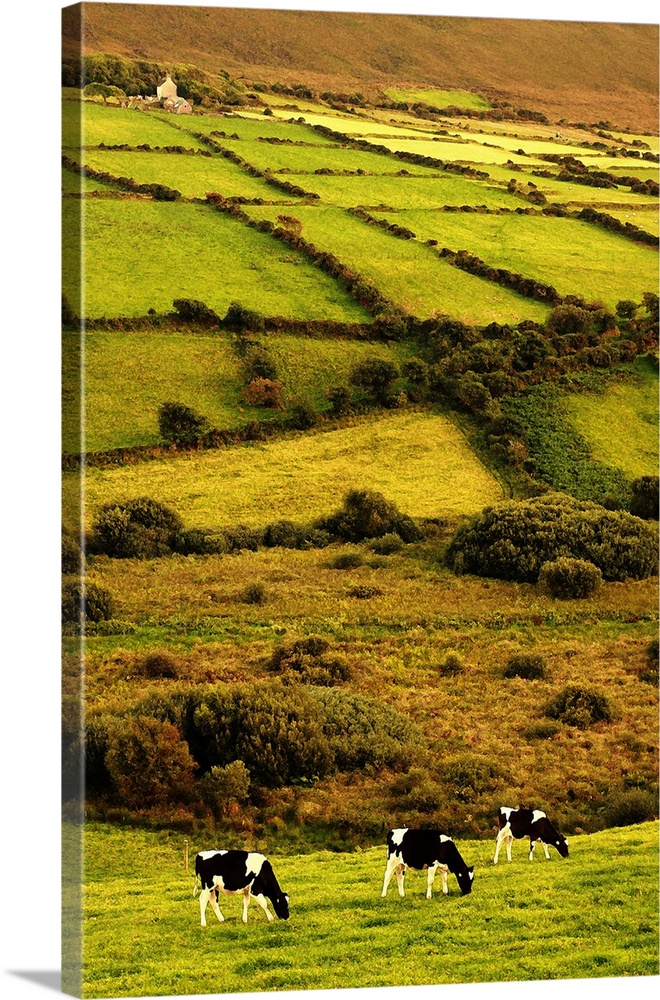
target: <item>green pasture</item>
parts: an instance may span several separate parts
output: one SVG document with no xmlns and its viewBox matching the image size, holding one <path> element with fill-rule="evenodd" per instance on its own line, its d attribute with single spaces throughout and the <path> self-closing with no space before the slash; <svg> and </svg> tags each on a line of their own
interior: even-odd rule
<svg viewBox="0 0 660 1000">
<path fill-rule="evenodd" d="M 584 151 L 578 144 L 571 144 L 563 140 L 555 139 L 523 138 L 519 136 L 513 136 L 500 134 L 496 136 L 492 135 L 480 135 L 469 132 L 470 141 L 491 145 L 495 139 L 497 147 L 514 153 L 521 149 L 528 156 L 537 156 L 549 154 L 565 156 L 573 156 L 579 158 Z"/>
<path fill-rule="evenodd" d="M 192 334 L 143 330 L 129 333 L 109 331 L 88 332 L 85 339 L 85 420 L 86 450 L 95 451 L 159 442 L 157 415 L 160 404 L 174 401 L 184 403 L 207 417 L 212 426 L 224 429 L 239 426 L 250 420 L 266 420 L 278 411 L 245 405 L 240 396 L 245 380 L 242 363 L 227 334 Z M 276 336 L 267 338 L 266 347 L 276 363 L 278 380 L 282 383 L 284 403 L 298 396 L 308 397 L 321 411 L 329 408 L 325 392 L 329 387 L 347 382 L 351 367 L 368 358 L 384 358 L 399 363 L 406 353 L 406 343 L 390 348 L 381 343 Z M 75 390 L 79 374 L 75 359 L 75 335 L 66 335 L 64 352 L 64 452 L 78 449 Z"/>
<path fill-rule="evenodd" d="M 644 180 L 650 179 L 658 181 L 660 173 L 658 166 L 654 166 L 648 163 L 643 163 L 636 160 L 625 160 L 621 159 L 618 166 L 612 166 L 609 171 L 615 175 L 619 174 L 623 176 L 633 176 L 639 179 Z"/>
<path fill-rule="evenodd" d="M 499 187 L 451 173 L 444 173 L 436 177 L 394 177 L 316 176 L 305 179 L 305 189 L 318 193 L 324 203 L 344 207 L 386 205 L 396 209 L 419 208 L 430 209 L 445 205 L 485 205 L 491 208 L 507 207 L 515 208 L 525 204 L 522 200 Z"/>
<path fill-rule="evenodd" d="M 234 150 L 248 162 L 262 170 L 287 171 L 293 174 L 303 174 L 326 168 L 338 171 L 347 170 L 352 171 L 361 170 L 366 173 L 379 174 L 394 174 L 404 168 L 413 174 L 424 176 L 438 172 L 432 168 L 399 162 L 393 158 L 379 153 L 329 145 L 325 147 L 302 147 L 261 143 L 256 140 L 220 140 L 223 145 Z M 293 181 L 304 188 L 304 181 Z"/>
<path fill-rule="evenodd" d="M 484 110 L 491 108 L 491 104 L 478 94 L 472 92 L 459 90 L 447 90 L 419 88 L 408 89 L 404 88 L 387 88 L 382 92 L 393 101 L 409 103 L 423 103 L 433 107 L 446 107 L 453 106 L 465 109 Z"/>
<path fill-rule="evenodd" d="M 144 464 L 110 468 L 88 468 L 86 476 L 86 500 L 89 518 L 102 503 L 148 495 L 177 510 L 187 526 L 220 526 L 242 522 L 259 525 L 283 518 L 304 522 L 340 507 L 346 491 L 352 486 L 376 488 L 412 516 L 437 516 L 442 512 L 469 513 L 501 498 L 501 488 L 477 459 L 460 430 L 445 417 L 426 413 L 392 413 L 375 419 L 368 419 L 344 428 L 303 435 L 296 435 L 262 444 L 241 445 L 215 451 L 170 457 Z M 78 487 L 78 474 L 65 474 L 65 494 L 72 497 Z"/>
<path fill-rule="evenodd" d="M 237 135 L 242 139 L 254 140 L 260 137 L 287 139 L 321 145 L 327 145 L 332 141 L 313 132 L 304 125 L 280 121 L 271 117 L 248 118 L 243 116 L 201 115 L 193 115 L 178 122 L 179 127 L 185 131 L 201 133 L 223 142 L 222 137 L 213 137 L 212 132 L 225 132 L 228 136 Z"/>
<path fill-rule="evenodd" d="M 83 177 L 76 172 L 62 167 L 62 190 L 63 194 L 74 194 L 87 193 L 95 191 L 107 191 L 112 190 L 111 186 L 100 182 L 88 177 Z"/>
<path fill-rule="evenodd" d="M 578 294 L 590 301 L 602 301 L 612 309 L 619 300 L 630 298 L 640 301 L 642 294 L 657 287 L 657 255 L 652 250 L 591 224 L 570 219 L 539 216 L 493 215 L 469 215 L 412 211 L 384 216 L 390 221 L 408 226 L 422 239 L 434 238 L 443 246 L 456 250 L 466 249 L 494 267 L 502 267 L 554 286 L 561 295 Z"/>
<path fill-rule="evenodd" d="M 292 213 L 303 223 L 302 236 L 320 248 L 336 254 L 339 259 L 376 284 L 378 288 L 401 308 L 416 315 L 425 317 L 438 313 L 445 313 L 477 325 L 485 325 L 493 321 L 514 323 L 524 319 L 544 320 L 548 308 L 537 302 L 452 267 L 428 248 L 415 241 L 398 239 L 378 227 L 367 224 L 336 207 L 296 206 Z M 267 206 L 248 206 L 246 210 L 253 217 L 275 220 L 278 210 Z M 390 221 L 405 225 L 408 212 L 390 216 Z M 438 213 L 427 214 L 443 219 L 453 217 Z"/>
<path fill-rule="evenodd" d="M 615 130 L 605 130 L 621 145 L 628 147 L 636 140 L 640 140 L 648 146 L 650 151 L 657 155 L 660 151 L 660 139 L 657 135 L 622 133 Z"/>
<path fill-rule="evenodd" d="M 659 420 L 657 371 L 640 362 L 635 367 L 635 376 L 623 381 L 611 381 L 603 392 L 597 394 L 584 392 L 567 394 L 564 400 L 566 411 L 574 428 L 588 443 L 594 459 L 607 465 L 619 468 L 632 479 L 645 475 L 658 475 L 658 424 Z"/>
<path fill-rule="evenodd" d="M 98 200 L 85 203 L 85 311 L 88 317 L 145 315 L 151 307 L 158 312 L 170 311 L 174 298 L 191 298 L 203 301 L 222 316 L 234 299 L 266 315 L 284 315 L 297 318 L 366 321 L 369 317 L 333 280 L 293 250 L 223 214 L 204 205 L 132 200 Z M 75 238 L 79 205 L 66 199 L 63 206 L 65 293 L 76 302 L 73 284 L 79 263 L 75 255 Z"/>
<path fill-rule="evenodd" d="M 409 152 L 442 160 L 476 164 L 503 163 L 510 161 L 524 165 L 532 163 L 537 166 L 541 161 L 534 157 L 523 156 L 494 144 L 490 146 L 485 145 L 475 136 L 468 140 L 439 138 L 434 140 L 422 139 L 381 139 L 379 143 L 394 151 Z"/>
<path fill-rule="evenodd" d="M 511 862 L 491 866 L 493 842 L 460 840 L 457 845 L 467 863 L 475 866 L 474 891 L 461 898 L 455 878 L 449 874 L 449 894 L 443 897 L 438 876 L 431 901 L 425 898 L 426 874 L 410 872 L 406 879 L 406 897 L 400 900 L 394 879 L 384 900 L 380 897 L 386 857 L 384 845 L 350 853 L 323 852 L 295 856 L 277 855 L 274 836 L 262 849 L 271 857 L 276 876 L 290 898 L 290 919 L 269 924 L 257 903 L 251 902 L 247 926 L 240 923 L 242 896 L 221 896 L 219 903 L 226 921 L 221 925 L 208 907 L 206 928 L 200 927 L 199 904 L 192 894 L 194 873 L 183 869 L 183 837 L 168 829 L 158 833 L 87 823 L 84 839 L 83 997 L 101 997 L 386 986 L 424 984 L 658 975 L 657 822 L 570 838 L 571 858 L 528 861 L 520 844 Z M 190 844 L 191 865 L 197 850 L 230 845 L 222 838 L 211 843 L 196 836 Z"/>
<path fill-rule="evenodd" d="M 386 136 L 412 137 L 425 135 L 429 129 L 436 127 L 431 123 L 420 123 L 419 128 L 414 128 L 384 124 L 374 118 L 363 115 L 352 115 L 344 117 L 335 116 L 331 114 L 317 115 L 306 113 L 302 116 L 309 125 L 322 125 L 335 131 L 355 137 L 365 137 L 377 143 L 377 137 Z"/>
<path fill-rule="evenodd" d="M 638 208 L 631 205 L 624 208 L 608 208 L 608 213 L 623 222 L 632 224 L 643 230 L 656 236 L 659 236 L 659 225 L 660 221 L 657 205 L 651 205 Z"/>
<path fill-rule="evenodd" d="M 64 148 L 79 148 L 81 144 L 95 146 L 102 142 L 108 145 L 125 144 L 135 146 L 146 143 L 153 146 L 180 145 L 193 149 L 204 148 L 203 144 L 191 136 L 182 141 L 182 135 L 178 129 L 170 125 L 162 118 L 157 117 L 148 112 L 105 106 L 88 102 L 80 103 L 65 101 L 62 105 L 62 144 Z"/>
<path fill-rule="evenodd" d="M 276 201 L 286 197 L 282 192 L 257 177 L 253 177 L 236 164 L 220 156 L 208 157 L 149 152 L 86 150 L 84 154 L 84 162 L 94 169 L 109 172 L 115 176 L 130 177 L 141 184 L 160 183 L 179 191 L 186 198 L 204 198 L 208 192 L 217 192 L 227 197 L 241 196 Z"/>
</svg>

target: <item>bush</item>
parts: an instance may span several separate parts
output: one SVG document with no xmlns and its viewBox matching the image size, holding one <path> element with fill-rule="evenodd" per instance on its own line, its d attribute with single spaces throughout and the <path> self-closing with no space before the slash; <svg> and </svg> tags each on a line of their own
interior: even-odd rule
<svg viewBox="0 0 660 1000">
<path fill-rule="evenodd" d="M 265 526 L 263 537 L 263 544 L 268 547 L 280 547 L 290 549 L 303 549 L 308 547 L 308 538 L 311 532 L 300 525 L 288 520 L 281 520 Z"/>
<path fill-rule="evenodd" d="M 391 362 L 380 359 L 367 359 L 354 366 L 350 373 L 349 379 L 369 397 L 382 405 L 387 405 L 390 398 L 393 385 L 399 375 L 399 371 L 396 365 Z"/>
<path fill-rule="evenodd" d="M 112 618 L 113 614 L 113 601 L 108 591 L 94 584 L 76 580 L 64 582 L 62 589 L 62 623 L 73 625 L 86 622 L 98 622 Z"/>
<path fill-rule="evenodd" d="M 337 768 L 346 771 L 385 766 L 395 768 L 405 768 L 419 751 L 419 734 L 410 720 L 379 700 L 347 692 L 338 688 L 320 689 L 310 691 L 322 711 L 324 733 L 332 750 Z"/>
<path fill-rule="evenodd" d="M 328 641 L 318 636 L 312 636 L 295 641 L 291 644 L 284 644 L 276 648 L 268 664 L 268 670 L 294 678 L 302 683 L 330 687 L 349 679 L 351 675 L 350 669 L 343 658 L 333 655 Z"/>
<path fill-rule="evenodd" d="M 551 739 L 559 733 L 562 728 L 561 724 L 555 721 L 549 719 L 547 720 L 540 720 L 531 724 L 526 728 L 522 732 L 523 737 L 528 740 L 544 739 Z"/>
<path fill-rule="evenodd" d="M 443 783 L 450 793 L 461 801 L 468 802 L 487 791 L 491 790 L 494 783 L 501 777 L 498 765 L 486 757 L 469 753 L 462 753 L 442 763 L 441 774 Z"/>
<path fill-rule="evenodd" d="M 556 560 L 543 563 L 540 571 L 538 580 L 539 584 L 549 592 L 552 597 L 563 599 L 574 599 L 587 598 L 599 588 L 602 582 L 602 574 L 600 569 L 592 563 L 584 560 L 562 557 Z"/>
<path fill-rule="evenodd" d="M 383 592 L 381 589 L 375 586 L 362 584 L 364 585 L 357 585 L 349 589 L 348 596 L 359 599 L 370 599 L 374 597 L 382 596 Z"/>
<path fill-rule="evenodd" d="M 594 689 L 574 684 L 569 684 L 548 703 L 545 713 L 548 717 L 583 730 L 596 722 L 611 722 L 613 714 L 607 697 Z"/>
<path fill-rule="evenodd" d="M 160 435 L 165 441 L 188 446 L 197 443 L 202 436 L 208 429 L 209 425 L 207 419 L 185 404 L 174 402 L 161 404 L 158 411 L 158 423 Z"/>
<path fill-rule="evenodd" d="M 639 671 L 638 675 L 640 680 L 657 686 L 659 681 L 659 642 L 657 637 L 648 644 L 646 651 L 646 662 Z"/>
<path fill-rule="evenodd" d="M 337 538 L 353 542 L 359 542 L 368 538 L 375 538 L 394 533 L 407 542 L 419 540 L 421 533 L 412 520 L 399 512 L 395 504 L 387 499 L 380 493 L 367 489 L 355 489 L 347 493 L 341 510 L 318 521 L 316 526 Z"/>
<path fill-rule="evenodd" d="M 281 385 L 278 381 L 262 378 L 255 378 L 242 390 L 242 398 L 248 405 L 279 409 L 281 406 L 281 395 L 282 389 Z"/>
<path fill-rule="evenodd" d="M 192 323 L 206 327 L 216 327 L 220 324 L 220 319 L 216 313 L 202 302 L 196 300 L 186 299 L 178 299 L 173 301 L 173 306 L 179 317 L 186 322 Z"/>
<path fill-rule="evenodd" d="M 342 570 L 356 568 L 364 565 L 364 558 L 360 552 L 354 551 L 350 551 L 341 553 L 332 559 L 329 564 L 330 568 Z"/>
<path fill-rule="evenodd" d="M 326 396 L 330 403 L 330 408 L 332 413 L 337 416 L 345 413 L 349 411 L 352 397 L 351 391 L 346 386 L 338 385 L 328 390 Z"/>
<path fill-rule="evenodd" d="M 631 485 L 632 497 L 630 505 L 630 513 L 645 520 L 658 520 L 659 514 L 659 500 L 660 480 L 658 476 L 643 476 L 634 480 Z"/>
<path fill-rule="evenodd" d="M 459 526 L 448 546 L 446 557 L 448 564 L 454 571 L 523 582 L 535 582 L 544 563 L 566 557 L 592 562 L 607 580 L 641 579 L 657 572 L 656 542 L 653 530 L 644 522 L 623 511 L 608 511 L 600 505 L 587 501 L 579 501 L 560 493 L 549 493 L 526 501 L 511 501 L 485 509 Z"/>
<path fill-rule="evenodd" d="M 232 302 L 229 306 L 226 314 L 223 320 L 223 325 L 231 329 L 244 330 L 248 330 L 256 333 L 265 332 L 265 321 L 263 316 L 255 311 L 245 308 L 236 302 Z"/>
<path fill-rule="evenodd" d="M 178 677 L 180 665 L 177 658 L 166 650 L 150 653 L 143 657 L 140 663 L 140 672 L 150 679 L 160 678 L 172 679 Z"/>
<path fill-rule="evenodd" d="M 260 605 L 265 603 L 267 597 L 266 586 L 261 582 L 254 582 L 247 585 L 243 590 L 240 598 L 243 603 Z"/>
<path fill-rule="evenodd" d="M 299 398 L 291 402 L 289 413 L 289 420 L 292 427 L 299 430 L 306 430 L 314 426 L 318 421 L 319 417 L 317 412 L 312 404 L 308 399 Z"/>
<path fill-rule="evenodd" d="M 62 532 L 61 562 L 61 570 L 62 574 L 73 574 L 80 575 L 84 572 L 85 564 L 84 556 L 81 548 L 76 538 L 66 532 Z"/>
<path fill-rule="evenodd" d="M 541 656 L 537 654 L 517 654 L 509 658 L 501 676 L 505 678 L 514 678 L 516 677 L 528 680 L 542 679 L 547 675 L 547 667 L 545 659 Z"/>
<path fill-rule="evenodd" d="M 390 532 L 375 540 L 370 547 L 373 551 L 380 555 L 390 555 L 400 551 L 404 543 L 398 534 Z"/>
<path fill-rule="evenodd" d="M 233 804 L 246 801 L 248 795 L 251 781 L 249 772 L 242 760 L 235 760 L 223 767 L 215 765 L 200 781 L 203 800 L 218 814 L 226 813 Z"/>
<path fill-rule="evenodd" d="M 415 767 L 410 769 L 407 773 L 397 776 L 391 786 L 391 791 L 395 799 L 396 808 L 407 811 L 414 810 L 421 813 L 432 813 L 440 807 L 443 798 L 441 789 L 429 776 L 428 771 L 424 768 Z"/>
<path fill-rule="evenodd" d="M 180 800 L 188 797 L 192 791 L 194 774 L 197 766 L 190 753 L 186 742 L 182 740 L 178 729 L 169 722 L 145 716 L 127 718 L 117 723 L 110 733 L 105 761 L 109 774 L 120 795 L 123 804 L 130 808 L 141 809 L 145 807 L 167 805 L 173 800 Z"/>
<path fill-rule="evenodd" d="M 229 551 L 225 535 L 220 532 L 201 529 L 182 529 L 174 534 L 169 541 L 172 551 L 185 555 L 200 555 L 221 554 Z"/>
<path fill-rule="evenodd" d="M 278 376 L 276 363 L 268 351 L 263 346 L 254 346 L 247 351 L 244 358 L 247 374 L 247 381 L 250 382 L 256 379 L 265 379 L 271 381 L 276 381 Z"/>
<path fill-rule="evenodd" d="M 438 671 L 441 676 L 456 676 L 462 674 L 465 668 L 463 660 L 457 652 L 450 651 L 440 663 L 438 666 Z"/>
<path fill-rule="evenodd" d="M 546 321 L 546 326 L 551 332 L 562 336 L 580 333 L 586 334 L 591 330 L 592 322 L 591 313 L 587 310 L 571 304 L 564 304 L 551 310 Z"/>
<path fill-rule="evenodd" d="M 227 551 L 232 552 L 246 549 L 250 551 L 257 551 L 259 547 L 263 542 L 263 534 L 259 529 L 242 524 L 225 528 L 223 532 Z"/>
<path fill-rule="evenodd" d="M 91 547 L 94 551 L 118 558 L 150 558 L 170 553 L 173 536 L 184 527 L 177 514 L 158 502 L 144 496 L 122 503 L 109 503 L 101 508 L 92 525 Z"/>
<path fill-rule="evenodd" d="M 608 827 L 614 826 L 619 827 L 631 825 L 655 819 L 658 815 L 658 803 L 657 796 L 648 791 L 637 789 L 630 789 L 614 793 L 610 799 L 605 814 L 605 820 Z"/>
</svg>

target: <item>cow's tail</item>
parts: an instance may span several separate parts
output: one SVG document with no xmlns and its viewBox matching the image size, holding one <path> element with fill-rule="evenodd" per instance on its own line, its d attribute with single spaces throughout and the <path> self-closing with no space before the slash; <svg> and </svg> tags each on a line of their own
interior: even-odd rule
<svg viewBox="0 0 660 1000">
<path fill-rule="evenodd" d="M 192 892 L 193 897 L 196 897 L 198 890 L 198 884 L 199 874 L 197 871 L 195 875 L 195 880 L 193 890 L 193 894 Z"/>
</svg>

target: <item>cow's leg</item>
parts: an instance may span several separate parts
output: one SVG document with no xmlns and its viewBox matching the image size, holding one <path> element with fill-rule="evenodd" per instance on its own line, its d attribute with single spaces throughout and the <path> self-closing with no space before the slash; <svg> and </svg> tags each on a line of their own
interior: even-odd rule
<svg viewBox="0 0 660 1000">
<path fill-rule="evenodd" d="M 405 895 L 404 887 L 405 867 L 402 863 L 397 866 L 396 874 L 399 894 L 402 899 Z"/>
<path fill-rule="evenodd" d="M 426 899 L 432 898 L 432 889 L 434 882 L 435 877 L 437 870 L 437 866 L 429 866 L 428 870 Z"/>
<path fill-rule="evenodd" d="M 539 841 L 544 849 L 545 857 L 548 860 L 550 860 L 550 854 L 548 848 L 548 846 L 543 841 Z"/>
<path fill-rule="evenodd" d="M 442 890 L 443 894 L 448 894 L 448 867 L 445 865 L 441 865 L 439 868 L 441 874 L 442 884 Z"/>
<path fill-rule="evenodd" d="M 384 879 L 382 893 L 381 892 L 382 898 L 386 896 L 388 886 L 392 876 L 399 863 L 397 859 L 393 856 L 388 860 Z"/>
<path fill-rule="evenodd" d="M 251 894 L 251 890 L 250 886 L 246 886 L 243 891 L 243 901 L 242 922 L 247 924 L 248 918 L 248 910 L 249 902 Z"/>
<path fill-rule="evenodd" d="M 510 827 L 507 824 L 499 831 L 496 840 L 496 846 L 493 864 L 498 864 L 499 853 L 503 843 L 507 840 Z"/>
<path fill-rule="evenodd" d="M 210 898 L 210 904 L 219 922 L 224 922 L 224 917 L 220 910 L 218 900 L 220 895 L 216 892 L 212 892 Z"/>
<path fill-rule="evenodd" d="M 533 859 L 534 851 L 535 847 L 535 843 L 530 837 L 530 845 L 529 860 L 532 861 Z"/>
<path fill-rule="evenodd" d="M 206 927 L 206 916 L 205 916 L 207 904 L 210 897 L 210 890 L 203 886 L 199 898 L 201 926 Z"/>
<path fill-rule="evenodd" d="M 510 831 L 507 838 L 506 846 L 506 850 L 507 860 L 510 864 L 512 860 L 512 851 L 511 851 L 514 838 Z"/>
<path fill-rule="evenodd" d="M 268 902 L 266 897 L 260 894 L 261 895 L 255 895 L 254 897 L 259 905 L 261 906 L 264 911 L 269 922 L 271 922 L 275 919 L 268 909 Z"/>
</svg>

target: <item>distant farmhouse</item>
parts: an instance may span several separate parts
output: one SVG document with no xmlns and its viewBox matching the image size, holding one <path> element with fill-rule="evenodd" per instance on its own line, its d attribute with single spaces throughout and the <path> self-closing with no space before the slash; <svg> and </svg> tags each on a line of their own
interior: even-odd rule
<svg viewBox="0 0 660 1000">
<path fill-rule="evenodd" d="M 140 95 L 130 99 L 129 107 L 142 108 L 146 106 L 157 106 L 172 113 L 181 114 L 191 114 L 193 109 L 192 104 L 183 98 L 177 96 L 177 88 L 168 71 L 163 82 L 157 86 L 157 95 L 144 97 Z"/>
</svg>

